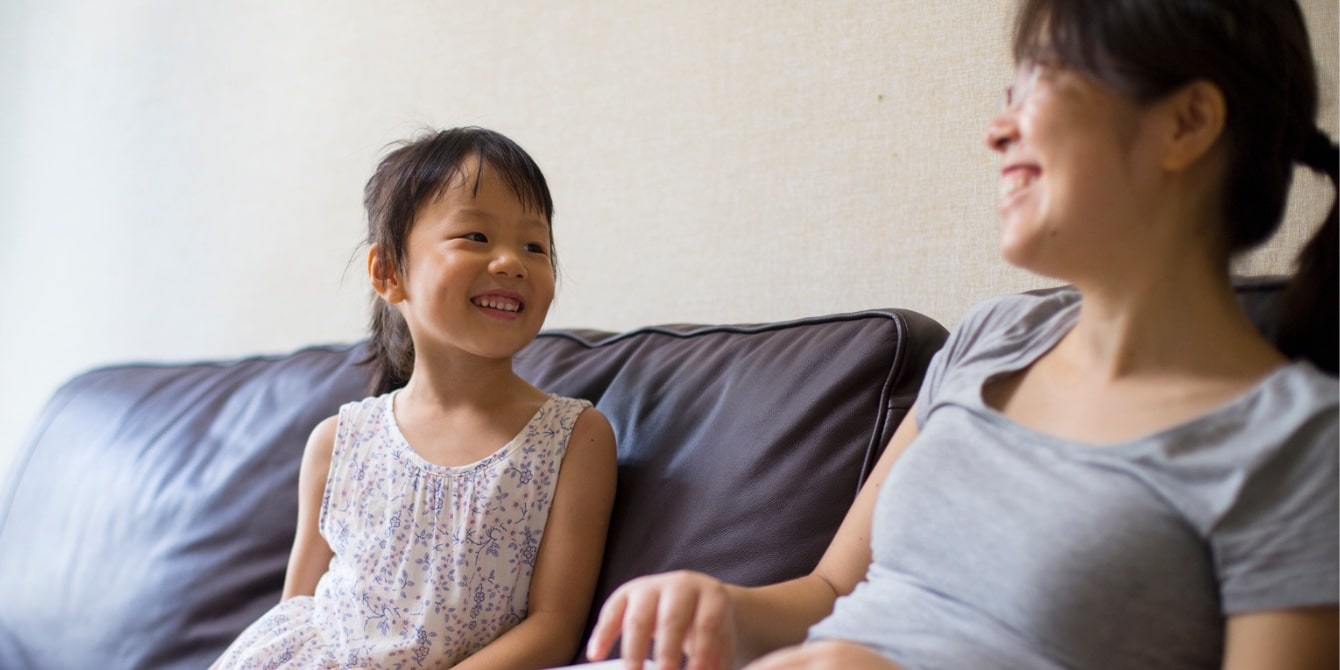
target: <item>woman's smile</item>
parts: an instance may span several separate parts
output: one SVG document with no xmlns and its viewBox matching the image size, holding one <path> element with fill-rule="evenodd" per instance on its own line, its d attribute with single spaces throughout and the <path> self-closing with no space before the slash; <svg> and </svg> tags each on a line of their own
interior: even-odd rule
<svg viewBox="0 0 1340 670">
<path fill-rule="evenodd" d="M 1010 165 L 1003 169 L 999 183 L 1000 208 L 1004 209 L 1014 200 L 1015 196 L 1031 187 L 1040 175 L 1040 171 L 1036 166 L 1020 165 Z"/>
</svg>

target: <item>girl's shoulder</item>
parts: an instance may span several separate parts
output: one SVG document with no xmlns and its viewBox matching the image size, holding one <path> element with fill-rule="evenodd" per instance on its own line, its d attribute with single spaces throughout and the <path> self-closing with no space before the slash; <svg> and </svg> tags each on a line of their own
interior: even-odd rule
<svg viewBox="0 0 1340 670">
<path fill-rule="evenodd" d="M 383 422 L 389 414 L 390 399 L 394 391 L 382 395 L 366 397 L 362 399 L 344 403 L 339 407 L 335 417 L 335 435 L 336 443 L 346 441 L 355 434 L 366 431 L 369 427 Z"/>
<path fill-rule="evenodd" d="M 587 400 L 550 393 L 547 400 L 537 413 L 532 423 L 540 425 L 534 427 L 541 429 L 545 433 L 559 438 L 565 444 L 579 424 L 578 422 L 589 409 L 595 413 L 599 413 L 594 407 L 593 403 Z"/>
<path fill-rule="evenodd" d="M 381 395 L 370 396 L 357 400 L 347 402 L 342 404 L 339 408 L 338 415 L 343 416 L 348 413 L 361 413 L 366 412 L 386 404 L 395 391 L 392 391 Z"/>
<path fill-rule="evenodd" d="M 591 401 L 579 398 L 564 396 L 557 394 L 549 394 L 549 402 L 562 409 L 562 411 L 576 415 L 581 413 L 587 409 L 595 407 Z"/>
</svg>

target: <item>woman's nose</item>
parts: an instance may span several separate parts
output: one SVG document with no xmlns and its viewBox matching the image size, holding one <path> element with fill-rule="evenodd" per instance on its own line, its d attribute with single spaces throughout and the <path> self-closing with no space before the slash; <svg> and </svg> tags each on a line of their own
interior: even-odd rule
<svg viewBox="0 0 1340 670">
<path fill-rule="evenodd" d="M 988 122 L 984 139 L 989 149 L 1002 153 L 1017 139 L 1018 130 L 1013 111 L 1007 108 L 1000 112 Z"/>
</svg>

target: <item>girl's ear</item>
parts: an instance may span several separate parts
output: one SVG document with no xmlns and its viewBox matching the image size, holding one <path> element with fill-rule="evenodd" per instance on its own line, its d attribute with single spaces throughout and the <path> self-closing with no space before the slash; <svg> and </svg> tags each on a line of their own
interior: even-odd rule
<svg viewBox="0 0 1340 670">
<path fill-rule="evenodd" d="M 1223 134 L 1226 120 L 1226 105 L 1224 96 L 1218 86 L 1208 81 L 1197 80 L 1177 91 L 1165 101 L 1172 116 L 1172 135 L 1164 155 L 1163 167 L 1169 171 L 1180 172 L 1195 164 L 1213 149 Z"/>
<path fill-rule="evenodd" d="M 369 247 L 367 263 L 369 280 L 374 291 L 389 304 L 395 304 L 404 300 L 404 292 L 398 273 L 390 269 L 379 253 L 379 245 L 374 243 Z"/>
</svg>

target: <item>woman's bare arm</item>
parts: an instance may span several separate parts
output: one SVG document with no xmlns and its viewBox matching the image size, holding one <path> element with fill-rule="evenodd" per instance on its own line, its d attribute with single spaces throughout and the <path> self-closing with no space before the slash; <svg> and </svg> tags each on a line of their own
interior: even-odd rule
<svg viewBox="0 0 1340 670">
<path fill-rule="evenodd" d="M 1340 666 L 1340 617 L 1336 606 L 1272 611 L 1231 616 L 1228 620 L 1225 639 L 1224 670 L 1255 670 L 1268 668 L 1272 670 L 1333 670 Z"/>
</svg>

